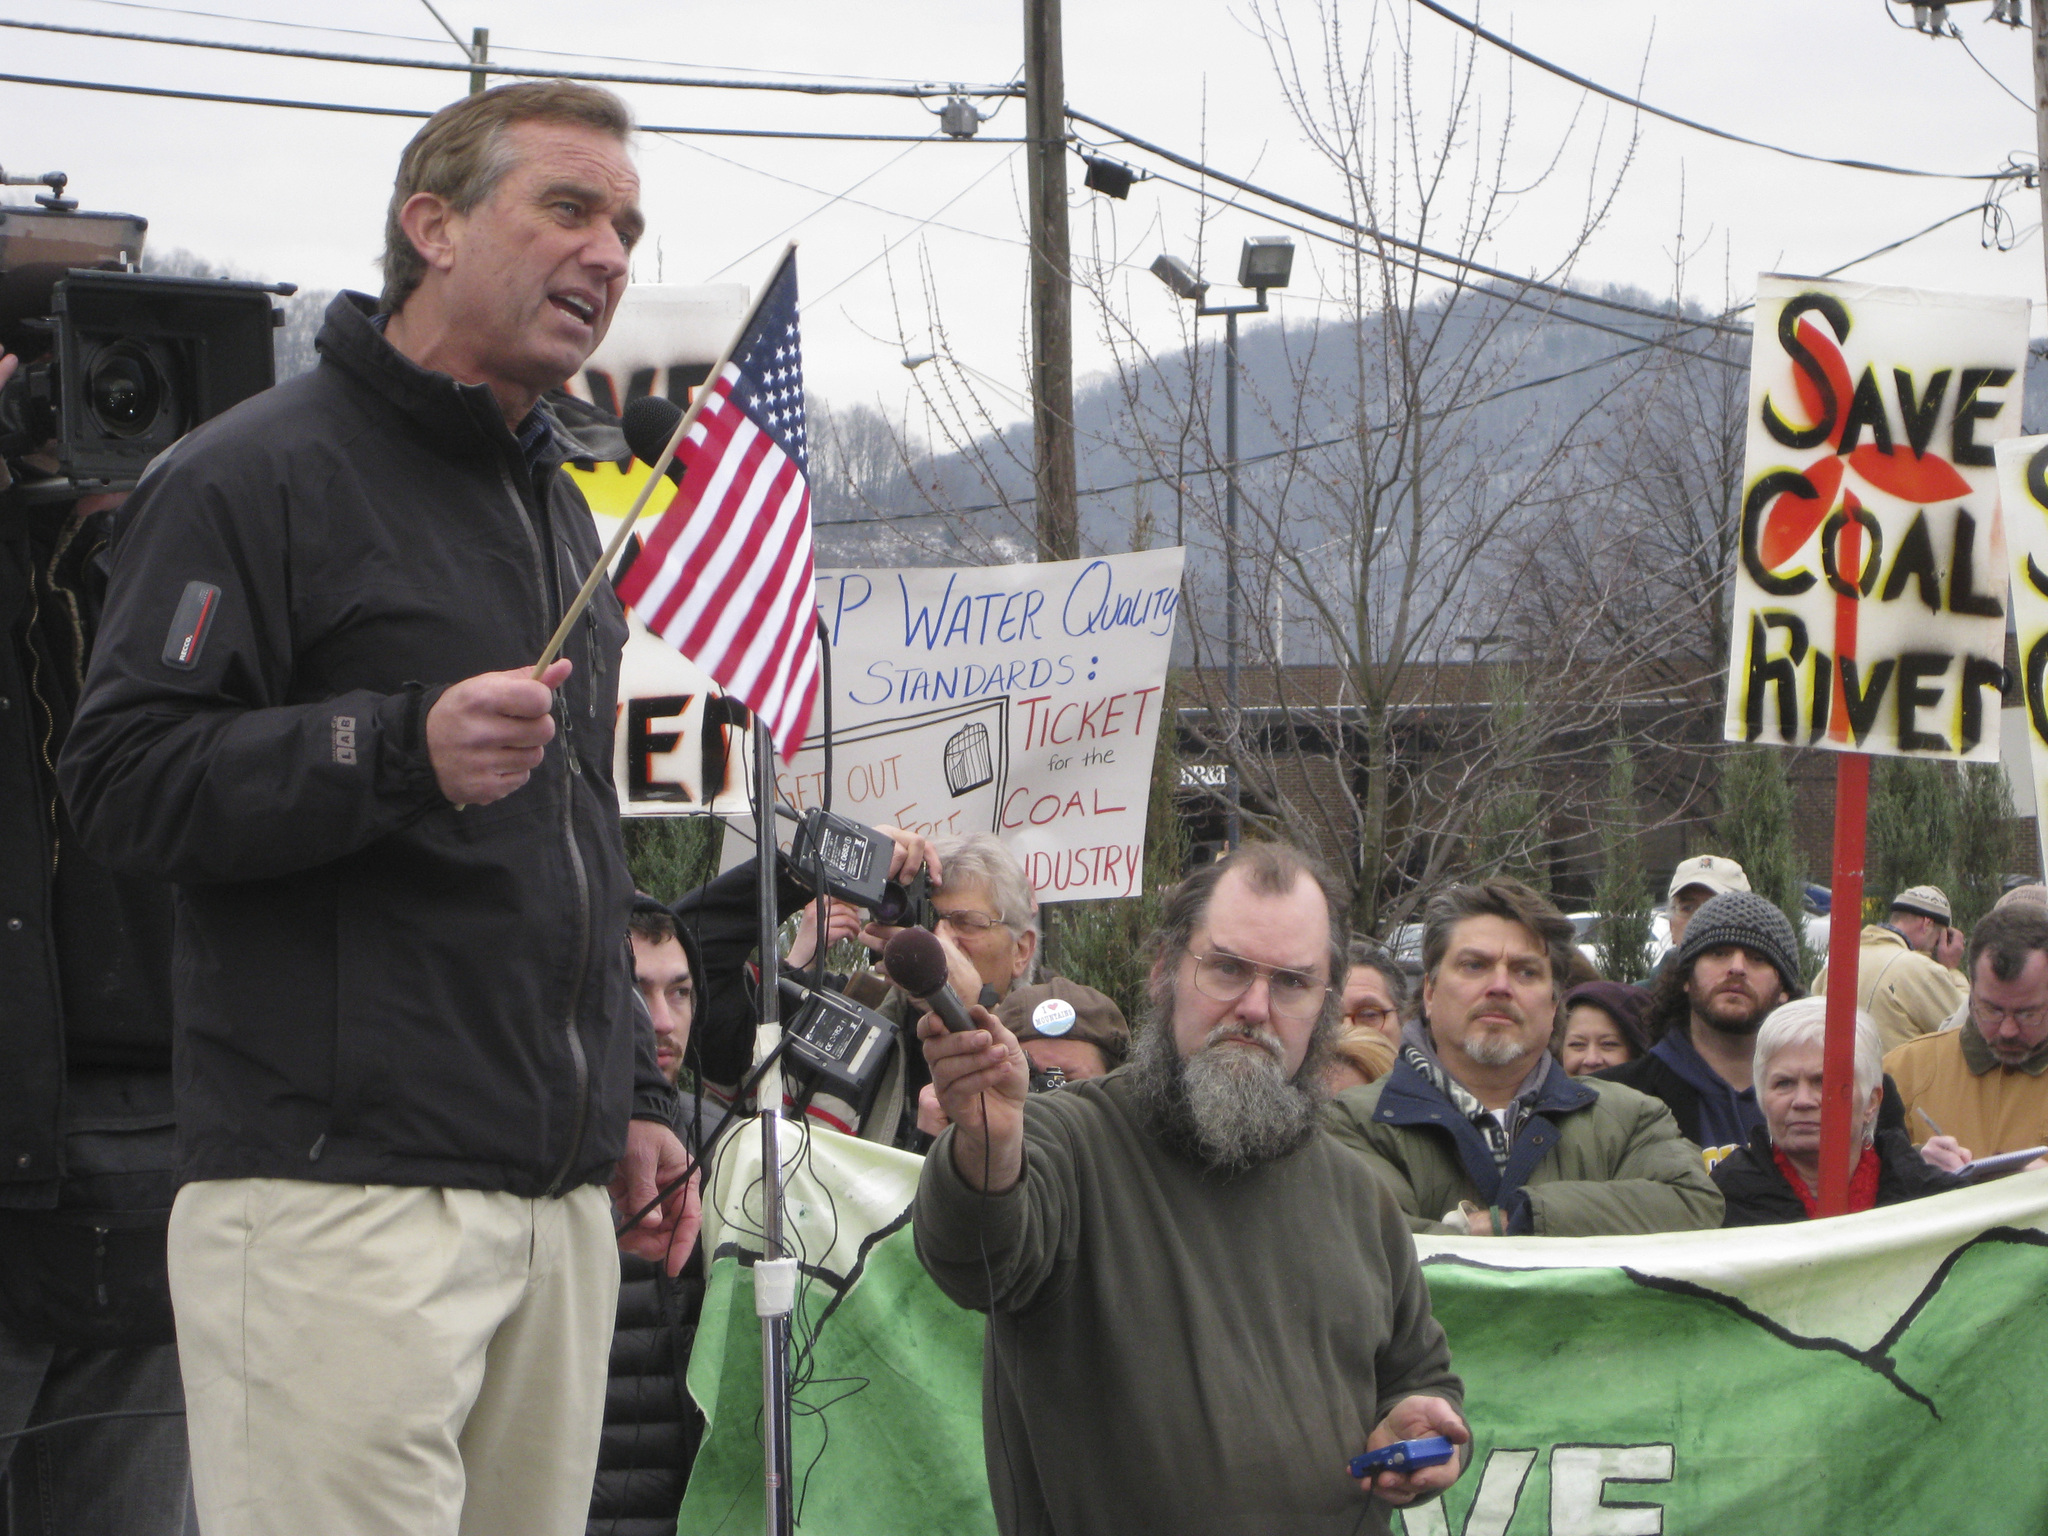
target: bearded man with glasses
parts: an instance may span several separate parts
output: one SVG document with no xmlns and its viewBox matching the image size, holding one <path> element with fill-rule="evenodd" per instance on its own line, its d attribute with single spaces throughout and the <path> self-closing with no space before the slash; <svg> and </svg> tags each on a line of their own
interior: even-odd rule
<svg viewBox="0 0 2048 1536">
<path fill-rule="evenodd" d="M 1422 1016 L 1405 1025 L 1397 1064 L 1387 1078 L 1339 1093 L 1324 1117 L 1337 1139 L 1355 1148 L 1391 1190 L 1413 1231 L 1478 1236 L 1646 1233 L 1718 1227 L 1724 1207 L 1695 1147 L 1683 1139 L 1664 1103 L 1620 1084 L 1568 1076 L 1548 1051 L 1575 931 L 1550 903 L 1518 881 L 1499 879 L 1451 888 L 1429 901 L 1424 922 Z"/>
<path fill-rule="evenodd" d="M 1886 1054 L 1883 1063 L 1907 1106 L 1906 1127 L 1918 1144 L 1944 1132 L 1976 1158 L 2048 1144 L 2048 914 L 2035 906 L 2013 905 L 1995 909 L 1975 926 L 1966 954 L 1971 996 L 1963 1025 L 1909 1041 Z"/>
<path fill-rule="evenodd" d="M 1397 1440 L 1441 1434 L 1463 1447 L 1462 1393 L 1399 1211 L 1365 1165 L 1318 1129 L 1318 1069 L 1337 1020 L 1331 977 L 1344 963 L 1340 909 L 1316 867 L 1291 847 L 1251 843 L 1193 875 L 1167 896 L 1150 975 L 1151 1010 L 1126 1069 L 1048 1094 L 1028 1094 L 1025 1051 L 991 1011 L 971 1007 L 972 1029 L 953 1035 L 929 1017 L 919 1026 L 937 1095 L 951 1124 L 927 1157 L 912 1218 L 918 1253 L 941 1289 L 959 1305 L 986 1312 L 985 1443 L 995 1521 L 1002 1534 L 1159 1531 L 1387 1533 L 1389 1508 L 1431 1496 L 1454 1482 L 1463 1460 L 1358 1481 L 1348 1475 L 1348 1458 Z"/>
</svg>

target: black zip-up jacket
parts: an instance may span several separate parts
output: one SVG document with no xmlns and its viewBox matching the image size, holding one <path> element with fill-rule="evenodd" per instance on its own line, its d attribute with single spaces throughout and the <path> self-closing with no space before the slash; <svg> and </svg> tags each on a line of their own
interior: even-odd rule
<svg viewBox="0 0 2048 1536">
<path fill-rule="evenodd" d="M 1758 1128 L 1747 1143 L 1716 1164 L 1711 1176 L 1724 1197 L 1724 1227 L 1791 1223 L 1808 1219 L 1805 1207 L 1775 1161 L 1768 1128 Z M 1923 1160 L 1902 1128 L 1878 1130 L 1873 1142 L 1880 1161 L 1875 1205 L 1881 1207 L 1969 1186 L 1969 1179 L 1939 1170 Z"/>
<path fill-rule="evenodd" d="M 66 1158 L 66 1134 L 167 1127 L 171 1119 L 170 888 L 160 882 L 116 875 L 81 851 L 57 792 L 54 759 L 70 725 L 98 618 L 102 581 L 94 559 L 123 513 L 107 510 L 78 521 L 71 498 L 44 500 L 19 485 L 0 494 L 0 809 L 0 1065 L 0 1209 L 58 1207 L 61 1177 L 77 1173 Z"/>
<path fill-rule="evenodd" d="M 112 866 L 177 882 L 175 1083 L 184 1178 L 272 1177 L 551 1193 L 609 1177 L 630 1115 L 667 1122 L 673 1103 L 633 1009 L 624 929 L 631 898 L 611 777 L 611 743 L 624 616 L 605 585 L 566 644 L 574 673 L 555 698 L 556 735 L 528 784 L 496 803 L 458 811 L 440 793 L 425 746 L 424 718 L 446 685 L 475 674 L 531 666 L 600 548 L 584 501 L 562 473 L 558 439 L 524 454 L 489 391 L 416 367 L 370 324 L 371 301 L 345 293 L 327 311 L 317 369 L 240 405 L 186 437 L 145 476 L 120 543 L 84 698 L 58 769 L 85 843 Z"/>
</svg>

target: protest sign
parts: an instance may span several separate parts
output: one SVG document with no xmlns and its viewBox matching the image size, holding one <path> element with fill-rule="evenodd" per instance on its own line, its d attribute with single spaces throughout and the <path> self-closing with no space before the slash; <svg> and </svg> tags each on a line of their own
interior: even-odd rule
<svg viewBox="0 0 2048 1536">
<path fill-rule="evenodd" d="M 1823 1536 L 1869 1531 L 2003 1533 L 2048 1530 L 2048 1484 L 2020 1444 L 2048 1407 L 2048 1377 L 2039 1369 L 2040 1297 L 2048 1283 L 2048 1174 L 2038 1173 L 1852 1216 L 1783 1226 L 1622 1238 L 1418 1239 L 1435 1313 L 1448 1335 L 1475 1441 L 1468 1471 L 1442 1500 L 1393 1517 L 1406 1536 L 1612 1536 L 1729 1531 L 1754 1536 Z M 797 1527 L 849 1536 L 994 1531 L 981 1426 L 982 1318 L 945 1300 L 921 1270 L 907 1221 L 921 1160 L 813 1127 L 784 1133 L 791 1251 L 801 1254 L 793 1456 Z M 720 1145 L 706 1202 L 707 1293 L 689 1367 L 690 1388 L 709 1420 L 681 1514 L 683 1531 L 757 1532 L 762 1525 L 761 1354 L 750 1284 L 760 1225 L 759 1138 L 748 1125 Z"/>
<path fill-rule="evenodd" d="M 2005 567 L 1992 445 L 2018 433 L 2029 312 L 2024 301 L 1766 275 L 1759 283 L 1752 354 L 1745 481 L 1740 513 L 1725 736 L 1731 740 L 1883 754 L 1997 761 L 2003 655 Z"/>
<path fill-rule="evenodd" d="M 832 724 L 832 808 L 858 819 L 942 836 L 995 831 L 1015 850 L 1042 902 L 1133 895 L 1140 890 L 1152 761 L 1179 597 L 1182 551 L 1175 547 L 1071 562 L 992 567 L 819 571 L 817 603 L 832 636 L 832 688 L 799 755 L 777 771 L 782 794 L 800 811 L 824 803 L 824 720 Z M 621 808 L 626 815 L 718 814 L 744 818 L 751 748 L 743 709 L 726 700 L 709 677 L 630 616 L 613 758 Z M 577 477 L 607 538 L 646 476 L 602 465 Z"/>
<path fill-rule="evenodd" d="M 1171 548 L 1065 562 L 988 567 L 821 571 L 818 604 L 831 636 L 834 806 L 852 815 L 932 834 L 998 833 L 1018 855 L 1041 902 L 1138 894 L 1151 769 L 1179 599 L 1183 551 Z M 800 809 L 820 802 L 825 762 L 815 737 L 779 779 Z"/>
<path fill-rule="evenodd" d="M 2048 435 L 1999 442 L 1996 451 L 2005 533 L 2011 561 L 2010 576 L 2023 706 L 2029 767 L 2023 778 L 2033 807 L 2048 806 L 2048 669 Z M 2048 867 L 2048 822 L 2037 820 L 2044 853 L 2044 867 Z M 2023 779 L 2009 768 L 2016 784 Z"/>
</svg>

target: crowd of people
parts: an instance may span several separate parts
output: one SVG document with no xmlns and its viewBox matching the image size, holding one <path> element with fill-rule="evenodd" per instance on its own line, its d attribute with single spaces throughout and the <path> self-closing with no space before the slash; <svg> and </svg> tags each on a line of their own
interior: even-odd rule
<svg viewBox="0 0 2048 1536">
<path fill-rule="evenodd" d="M 597 456 L 547 405 L 604 335 L 643 224 L 624 104 L 587 85 L 534 80 L 481 92 L 434 115 L 404 152 L 389 209 L 383 294 L 337 297 L 320 335 L 320 367 L 205 424 L 159 460 L 127 503 L 77 494 L 40 445 L 0 470 L 4 835 L 6 1076 L 0 1079 L 0 1444 L 10 1534 L 244 1536 L 294 1529 L 502 1536 L 673 1532 L 702 1425 L 684 1380 L 706 1290 L 698 1186 L 757 1098 L 754 1021 L 761 988 L 831 994 L 863 1048 L 833 1074 L 792 1048 L 781 1060 L 787 1114 L 924 1157 L 911 1223 L 920 1258 L 948 1298 L 988 1314 L 984 1410 L 996 1520 L 1004 1531 L 1386 1530 L 1386 1510 L 1440 1493 L 1463 1472 L 1463 1389 L 1422 1281 L 1415 1240 L 1678 1232 L 1807 1219 L 1819 1210 L 1822 1022 L 1790 923 L 1723 855 L 1684 861 L 1669 885 L 1670 949 L 1645 987 L 1598 978 L 1554 905 L 1514 880 L 1473 877 L 1430 897 L 1418 969 L 1347 935 L 1342 905 L 1314 859 L 1284 845 L 1247 843 L 1166 891 L 1138 1021 L 1084 978 L 1041 972 L 1040 911 L 1015 853 L 991 834 L 938 840 L 887 827 L 891 878 L 917 888 L 970 1027 L 952 1033 L 865 958 L 831 969 L 849 940 L 878 952 L 896 932 L 778 860 L 771 897 L 793 932 L 786 955 L 758 953 L 762 870 L 748 860 L 688 894 L 633 892 L 610 785 L 623 610 L 603 583 L 555 663 L 532 665 L 600 551 L 564 461 Z M 1850 1207 L 1860 1211 L 1959 1187 L 1985 1158 L 2048 1143 L 2048 890 L 2023 886 L 1964 936 L 1939 889 L 1903 889 L 1859 944 Z M 1442 1437 L 1446 1458 L 1349 1469 L 1352 1456 Z"/>
</svg>

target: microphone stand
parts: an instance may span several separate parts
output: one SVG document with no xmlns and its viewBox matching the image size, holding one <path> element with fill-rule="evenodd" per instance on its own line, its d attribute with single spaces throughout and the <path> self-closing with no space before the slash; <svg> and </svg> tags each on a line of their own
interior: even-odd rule
<svg viewBox="0 0 2048 1536">
<path fill-rule="evenodd" d="M 793 1291 L 793 1264 L 784 1253 L 782 1176 L 780 1153 L 782 1082 L 779 1067 L 770 1066 L 762 1075 L 755 1094 L 760 1108 L 763 1259 L 778 1279 L 767 1285 L 762 1264 L 756 1264 L 756 1309 L 762 1324 L 762 1382 L 765 1520 L 766 1536 L 793 1536 L 790 1365 L 791 1310 L 781 1291 Z M 769 727 L 757 714 L 754 721 L 754 750 L 760 973 L 756 1063 L 769 1062 L 780 1041 L 777 846 L 773 816 L 776 800 L 775 747 Z"/>
</svg>

